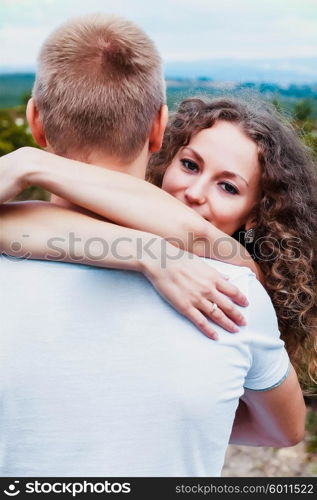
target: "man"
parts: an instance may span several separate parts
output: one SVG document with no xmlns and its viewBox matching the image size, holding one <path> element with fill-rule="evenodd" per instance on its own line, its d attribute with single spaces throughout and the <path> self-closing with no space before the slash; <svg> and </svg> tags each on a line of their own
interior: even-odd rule
<svg viewBox="0 0 317 500">
<path fill-rule="evenodd" d="M 1 281 L 6 284 L 0 299 L 1 316 L 5 326 L 1 336 L 0 390 L 2 407 L 0 416 L 1 450 L 0 474 L 6 476 L 219 476 L 239 400 L 247 387 L 233 427 L 232 441 L 253 444 L 292 445 L 300 439 L 303 431 L 304 407 L 298 383 L 279 337 L 276 320 L 270 300 L 252 273 L 245 269 L 213 262 L 218 270 L 230 275 L 233 282 L 248 296 L 250 303 L 247 313 L 248 326 L 233 337 L 218 328 L 219 342 L 212 342 L 198 332 L 194 326 L 162 300 L 141 274 L 124 271 L 112 271 L 71 264 L 23 261 L 16 262 L 4 257 L 1 261 Z M 143 178 L 149 154 L 160 147 L 166 119 L 163 84 L 159 57 L 153 44 L 143 32 L 127 21 L 102 16 L 73 21 L 63 26 L 48 39 L 41 52 L 34 96 L 28 108 L 28 117 L 33 134 L 39 145 L 61 155 L 101 166 L 116 165 L 116 169 Z M 2 224 L 8 235 L 22 213 L 29 211 L 33 221 L 37 217 L 32 205 L 4 206 Z M 57 197 L 52 200 L 59 205 L 62 220 L 64 207 L 78 208 Z M 28 218 L 22 218 L 22 230 L 28 233 Z M 3 248 L 9 254 L 8 237 L 3 236 Z M 120 236 L 120 227 L 116 227 L 113 234 Z M 96 220 L 101 231 L 103 222 Z"/>
</svg>

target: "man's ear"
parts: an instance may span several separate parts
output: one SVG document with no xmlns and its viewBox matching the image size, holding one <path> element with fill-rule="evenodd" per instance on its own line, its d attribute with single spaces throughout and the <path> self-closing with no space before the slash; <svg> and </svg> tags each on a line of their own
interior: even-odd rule
<svg viewBox="0 0 317 500">
<path fill-rule="evenodd" d="M 151 131 L 149 138 L 149 151 L 152 153 L 159 151 L 161 148 L 165 129 L 167 124 L 168 116 L 168 109 L 167 105 L 162 105 L 153 123 Z"/>
<path fill-rule="evenodd" d="M 33 137 L 37 144 L 42 147 L 46 147 L 47 143 L 42 123 L 39 116 L 39 112 L 35 102 L 32 97 L 28 102 L 26 111 L 26 115 L 31 131 Z"/>
</svg>

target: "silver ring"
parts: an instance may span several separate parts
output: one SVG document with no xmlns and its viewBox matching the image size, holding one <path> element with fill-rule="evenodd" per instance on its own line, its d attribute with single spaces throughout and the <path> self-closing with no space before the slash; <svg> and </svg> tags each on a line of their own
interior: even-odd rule
<svg viewBox="0 0 317 500">
<path fill-rule="evenodd" d="M 217 310 L 218 306 L 216 303 L 212 303 L 212 307 L 210 312 L 211 314 L 215 312 Z"/>
</svg>

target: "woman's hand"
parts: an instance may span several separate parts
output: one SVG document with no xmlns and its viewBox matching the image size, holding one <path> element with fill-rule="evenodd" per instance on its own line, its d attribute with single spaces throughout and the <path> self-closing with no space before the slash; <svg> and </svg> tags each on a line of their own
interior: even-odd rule
<svg viewBox="0 0 317 500">
<path fill-rule="evenodd" d="M 13 152 L 3 156 L 0 159 L 0 205 L 14 198 L 29 185 L 26 180 L 26 175 L 28 171 L 28 168 L 32 168 L 32 163 L 35 159 L 38 153 L 40 156 L 41 151 L 35 148 L 27 147 L 23 147 Z"/>
<path fill-rule="evenodd" d="M 248 306 L 247 298 L 240 292 L 238 288 L 230 283 L 227 277 L 223 275 L 199 258 L 192 254 L 180 250 L 165 242 L 164 252 L 161 248 L 160 258 L 143 259 L 144 273 L 158 291 L 173 307 L 190 320 L 208 337 L 217 340 L 218 336 L 209 319 L 223 328 L 232 333 L 239 331 L 238 327 L 246 324 L 244 317 L 235 306 L 234 302 L 242 306 Z"/>
</svg>

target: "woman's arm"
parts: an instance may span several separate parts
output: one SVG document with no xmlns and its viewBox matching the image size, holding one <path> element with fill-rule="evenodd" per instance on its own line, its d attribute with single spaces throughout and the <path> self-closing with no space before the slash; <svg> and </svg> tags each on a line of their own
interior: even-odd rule
<svg viewBox="0 0 317 500">
<path fill-rule="evenodd" d="M 42 259 L 86 264 L 96 266 L 124 269 L 143 272 L 163 297 L 167 300 L 181 313 L 190 319 L 207 336 L 216 339 L 217 335 L 212 324 L 207 320 L 206 316 L 230 332 L 238 331 L 236 324 L 245 324 L 242 314 L 234 306 L 232 300 L 242 305 L 247 305 L 245 298 L 236 287 L 210 266 L 194 255 L 178 249 L 159 236 L 115 225 L 45 202 L 6 203 L 0 207 L 0 241 L 1 251 L 7 255 L 32 259 Z M 218 304 L 218 310 L 212 311 L 212 302 Z"/>
<path fill-rule="evenodd" d="M 199 255 L 249 267 L 259 276 L 257 266 L 242 245 L 206 221 L 193 210 L 180 202 L 164 191 L 142 180 L 123 173 L 67 159 L 34 148 L 23 148 L 0 159 L 1 190 L 0 199 L 2 203 L 13 197 L 29 185 L 37 185 L 73 203 L 98 214 L 120 225 L 156 234 L 168 240 L 174 245 Z"/>
</svg>

